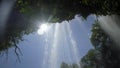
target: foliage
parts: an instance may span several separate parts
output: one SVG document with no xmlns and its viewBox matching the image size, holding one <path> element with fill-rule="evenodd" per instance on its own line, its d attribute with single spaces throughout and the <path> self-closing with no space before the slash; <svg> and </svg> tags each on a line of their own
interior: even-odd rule
<svg viewBox="0 0 120 68">
<path fill-rule="evenodd" d="M 83 68 L 118 68 L 120 67 L 119 63 L 120 65 L 120 53 L 119 55 L 120 50 L 117 48 L 117 44 L 115 44 L 111 38 L 110 37 L 110 36 L 105 33 L 101 28 L 98 21 L 97 20 L 95 24 L 93 24 L 92 32 L 91 41 L 94 47 L 94 49 L 89 50 L 87 54 L 81 59 L 81 64 Z"/>
<path fill-rule="evenodd" d="M 71 64 L 71 65 L 63 62 L 60 67 L 61 68 L 79 68 L 77 64 L 73 63 L 75 64 Z"/>
<path fill-rule="evenodd" d="M 112 1 L 108 0 L 92 0 L 94 1 L 86 0 L 17 0 L 11 15 L 10 18 L 11 17 L 19 18 L 20 15 L 23 19 L 10 19 L 12 20 L 11 22 L 13 23 L 9 24 L 6 25 L 8 25 L 6 30 L 5 37 L 1 42 L 0 51 L 7 49 L 13 45 L 17 44 L 21 39 L 22 41 L 22 36 L 25 34 L 33 33 L 32 32 L 37 29 L 35 27 L 36 23 L 31 23 L 28 21 L 20 21 L 25 19 L 27 20 L 31 19 L 31 17 L 35 19 L 37 18 L 41 21 L 56 22 L 61 22 L 65 20 L 70 20 L 74 18 L 74 15 L 79 14 L 77 15 L 84 17 L 85 19 L 88 15 L 93 14 L 101 15 L 114 14 L 114 13 L 119 14 L 119 1 L 113 0 Z M 104 40 L 105 37 L 101 37 L 100 39 L 96 41 L 96 42 Z M 14 13 L 16 13 L 16 15 L 12 15 Z M 5 47 L 4 46 L 4 45 L 9 45 Z M 103 33 L 99 34 L 102 35 L 102 34 Z M 94 42 L 93 42 L 94 44 L 96 43 Z M 34 28 L 35 28 L 35 29 L 31 29 Z M 93 41 L 95 41 L 94 39 Z M 0 1 L 1 3 L 1 0 Z M 13 21 L 14 20 L 16 21 Z"/>
<path fill-rule="evenodd" d="M 15 8 L 19 9 L 20 12 L 25 13 L 31 16 L 35 16 L 38 15 L 42 17 L 41 21 L 43 19 L 44 19 L 50 22 L 60 22 L 65 20 L 69 20 L 68 21 L 74 18 L 75 15 L 78 14 L 84 18 L 86 19 L 88 15 L 92 14 L 101 15 L 116 14 L 120 14 L 119 6 L 120 2 L 119 0 L 91 0 L 93 1 L 89 0 L 18 0 L 16 4 L 17 7 Z M 51 16 L 52 14 L 52 18 Z"/>
<path fill-rule="evenodd" d="M 87 55 L 82 58 L 81 61 L 82 62 L 81 65 L 83 68 L 101 68 L 102 67 L 101 63 L 102 65 L 101 59 L 102 61 L 101 57 L 101 54 L 99 53 L 100 52 L 94 49 L 92 49 L 88 51 Z"/>
<path fill-rule="evenodd" d="M 31 18 L 37 19 L 41 21 L 45 21 L 54 23 L 57 22 L 61 22 L 65 20 L 69 21 L 69 20 L 73 19 L 76 14 L 79 14 L 77 15 L 81 16 L 86 19 L 88 15 L 92 14 L 101 15 L 116 14 L 120 14 L 119 6 L 120 2 L 119 0 L 91 0 L 93 1 L 87 0 L 17 0 L 13 10 L 12 9 L 12 14 L 10 15 L 10 19 L 8 21 L 6 25 L 6 29 L 5 34 L 3 38 L 0 38 L 0 51 L 4 51 L 9 49 L 11 47 L 15 46 L 15 51 L 17 55 L 16 49 L 17 47 L 19 51 L 20 50 L 17 46 L 18 43 L 23 40 L 23 35 L 32 33 L 37 30 L 36 23 L 31 22 L 29 21 L 30 19 L 34 20 Z M 109 52 L 109 48 L 107 48 L 107 44 L 108 45 L 113 45 L 113 43 L 111 44 L 111 41 L 106 41 L 109 40 L 110 40 L 108 36 L 100 29 L 96 30 L 92 30 L 94 34 L 92 36 L 91 41 L 95 47 L 95 48 L 99 48 L 101 51 L 100 52 L 106 56 L 107 56 L 106 51 L 107 49 Z M 3 0 L 0 0 L 0 4 L 2 1 Z M 105 43 L 108 42 L 110 43 Z M 101 48 L 98 47 L 100 46 Z"/>
<path fill-rule="evenodd" d="M 26 39 L 23 39 L 23 35 L 26 35 L 32 33 L 38 29 L 36 25 L 36 23 L 29 22 L 24 15 L 18 14 L 20 13 L 15 11 L 13 12 L 12 12 L 8 21 L 6 24 L 6 28 L 5 31 L 4 36 L 0 38 L 0 54 L 3 52 L 8 52 L 8 49 L 13 47 L 14 49 L 14 51 L 17 56 L 19 61 L 21 61 L 19 59 L 19 55 L 22 54 L 20 49 L 18 45 L 17 44 L 22 41 Z"/>
<path fill-rule="evenodd" d="M 61 68 L 69 68 L 69 65 L 65 63 L 62 63 L 60 67 Z"/>
<path fill-rule="evenodd" d="M 99 23 L 97 22 L 99 21 L 95 21 L 95 25 L 94 23 L 91 31 L 92 31 L 91 39 L 90 37 L 91 42 L 96 49 L 100 47 L 100 46 L 105 44 L 106 42 L 110 43 L 109 40 L 110 42 L 109 38 L 110 39 L 100 27 Z"/>
</svg>

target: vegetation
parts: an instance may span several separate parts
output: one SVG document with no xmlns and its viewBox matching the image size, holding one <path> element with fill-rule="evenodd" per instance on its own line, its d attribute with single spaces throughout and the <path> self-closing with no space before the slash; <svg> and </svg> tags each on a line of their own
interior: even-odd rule
<svg viewBox="0 0 120 68">
<path fill-rule="evenodd" d="M 69 64 L 63 62 L 60 67 L 61 68 L 79 68 L 79 66 L 77 64 L 73 64 L 69 65 Z"/>
<path fill-rule="evenodd" d="M 99 15 L 103 15 L 120 14 L 120 6 L 119 8 L 120 1 L 118 0 L 81 0 L 17 0 L 15 4 L 14 9 L 13 9 L 9 19 L 6 25 L 6 30 L 3 38 L 0 38 L 0 52 L 3 51 L 8 50 L 9 48 L 14 46 L 15 48 L 15 52 L 17 56 L 18 54 L 16 50 L 18 49 L 20 52 L 20 50 L 17 46 L 17 45 L 20 41 L 25 40 L 21 37 L 23 37 L 23 35 L 32 33 L 37 30 L 36 23 L 29 21 L 32 20 L 37 19 L 41 21 L 45 21 L 54 23 L 57 22 L 61 22 L 65 20 L 69 21 L 69 20 L 73 19 L 75 15 L 78 15 L 86 19 L 88 15 L 92 14 Z M 99 58 L 94 58 L 94 60 L 90 59 L 92 56 L 88 59 L 86 59 L 90 61 L 92 60 L 93 63 L 88 65 L 89 66 L 94 65 L 92 64 L 96 65 L 95 67 L 99 66 L 95 64 L 95 63 L 99 61 L 102 66 L 104 67 L 108 65 L 109 67 L 116 67 L 112 64 L 119 63 L 118 61 L 120 60 L 118 56 L 117 51 L 113 48 L 116 48 L 112 46 L 115 45 L 109 37 L 109 35 L 108 37 L 102 29 L 101 31 L 99 24 L 94 24 L 93 27 L 92 31 L 93 33 L 91 39 L 91 41 L 95 49 L 91 50 L 88 53 L 94 52 L 91 54 L 95 57 L 96 57 L 96 53 L 100 52 L 99 53 L 101 54 L 102 58 L 104 61 L 100 61 L 100 60 L 94 61 Z M 64 68 L 65 65 L 69 67 L 69 65 L 63 64 L 62 66 L 63 66 L 62 68 Z M 86 62 L 84 57 L 84 59 L 81 61 L 84 63 Z M 106 63 L 105 64 L 105 65 L 102 64 L 102 62 Z M 2 3 L 2 0 L 0 0 L 0 3 Z M 90 55 L 89 54 L 85 56 L 86 57 Z M 119 65 L 116 64 L 116 66 L 119 66 Z M 107 66 L 106 68 L 108 68 Z"/>
<path fill-rule="evenodd" d="M 41 16 L 40 20 L 41 19 L 42 20 L 44 19 L 45 21 L 54 22 L 52 23 L 57 22 L 61 22 L 65 20 L 69 20 L 68 21 L 74 18 L 75 15 L 77 14 L 81 16 L 86 19 L 88 15 L 92 14 L 101 15 L 119 14 L 120 14 L 120 9 L 119 11 L 120 5 L 119 7 L 120 1 L 118 0 L 91 0 L 93 1 L 89 0 L 18 0 L 16 4 L 16 8 L 21 12 L 31 16 L 33 17 L 34 16 Z"/>
<path fill-rule="evenodd" d="M 120 53 L 119 55 L 120 50 L 117 48 L 117 44 L 115 44 L 109 36 L 103 31 L 99 25 L 98 21 L 95 22 L 97 23 L 93 24 L 92 32 L 91 41 L 94 47 L 94 49 L 89 50 L 87 54 L 81 59 L 81 66 L 84 68 L 118 68 L 120 67 L 119 63 L 120 65 Z"/>
<path fill-rule="evenodd" d="M 32 33 L 38 29 L 38 28 L 34 23 L 30 22 L 26 19 L 25 20 L 26 17 L 25 16 L 20 14 L 17 12 L 12 12 L 8 21 L 6 24 L 6 28 L 5 31 L 4 36 L 0 38 L 0 54 L 1 56 L 2 52 L 5 52 L 7 54 L 8 53 L 8 49 L 12 47 L 14 47 L 14 51 L 17 56 L 19 61 L 21 61 L 19 59 L 19 55 L 21 55 L 22 54 L 20 49 L 19 46 L 17 46 L 18 43 L 26 39 L 23 39 L 23 35 L 26 35 Z"/>
</svg>

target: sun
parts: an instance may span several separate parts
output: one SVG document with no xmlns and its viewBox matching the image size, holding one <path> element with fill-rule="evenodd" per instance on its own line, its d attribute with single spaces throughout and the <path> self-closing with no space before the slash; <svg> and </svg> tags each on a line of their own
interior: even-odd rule
<svg viewBox="0 0 120 68">
<path fill-rule="evenodd" d="M 44 23 L 46 24 L 41 24 L 38 30 L 38 34 L 41 35 L 42 35 L 48 31 L 48 24 Z"/>
</svg>

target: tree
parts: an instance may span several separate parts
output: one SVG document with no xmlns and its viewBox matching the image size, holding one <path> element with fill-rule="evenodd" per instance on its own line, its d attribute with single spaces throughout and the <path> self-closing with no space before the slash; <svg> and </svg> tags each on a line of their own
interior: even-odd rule
<svg viewBox="0 0 120 68">
<path fill-rule="evenodd" d="M 119 0 L 92 0 L 94 1 L 86 0 L 17 0 L 13 8 L 12 13 L 9 20 L 8 21 L 6 25 L 6 30 L 3 38 L 0 38 L 0 51 L 4 51 L 9 49 L 11 47 L 15 47 L 15 51 L 17 55 L 16 48 L 19 48 L 16 45 L 21 41 L 23 40 L 23 35 L 32 33 L 32 32 L 36 31 L 38 27 L 35 26 L 39 23 L 31 22 L 29 21 L 32 20 L 37 19 L 41 21 L 45 21 L 54 23 L 57 22 L 61 22 L 65 20 L 69 21 L 69 20 L 73 19 L 76 14 L 85 18 L 89 15 L 91 14 L 102 15 L 116 14 L 120 14 L 119 6 L 120 2 Z M 97 42 L 94 37 L 95 37 L 97 33 L 96 33 L 92 40 L 93 40 L 92 43 L 95 43 L 94 46 L 98 46 L 98 44 L 104 44 L 106 43 L 102 41 L 108 41 L 106 40 L 109 39 L 104 33 L 99 34 L 102 35 L 103 37 L 100 36 L 100 39 L 97 38 Z M 0 3 L 2 3 L 2 0 L 0 0 Z M 108 49 L 104 49 L 105 47 L 102 49 L 106 50 Z M 109 45 L 111 43 L 107 44 Z M 105 38 L 107 37 L 107 39 Z M 104 54 L 104 51 L 103 52 Z"/>
<path fill-rule="evenodd" d="M 68 64 L 63 62 L 60 67 L 61 68 L 79 68 L 79 66 L 78 65 L 74 63 L 72 64 Z"/>
<path fill-rule="evenodd" d="M 93 1 L 89 0 L 18 0 L 16 4 L 16 7 L 20 12 L 25 13 L 31 16 L 37 16 L 35 15 L 39 16 L 38 15 L 42 17 L 41 20 L 44 19 L 50 22 L 60 22 L 65 20 L 69 20 L 73 19 L 76 14 L 80 15 L 81 16 L 86 19 L 87 16 L 91 14 L 102 15 L 116 14 L 120 14 L 120 9 L 119 11 L 120 5 L 119 7 L 120 1 L 118 0 L 91 0 Z"/>
<path fill-rule="evenodd" d="M 75 64 L 71 64 L 73 65 L 69 68 L 79 68 L 79 66 L 78 65 L 74 63 Z"/>
<path fill-rule="evenodd" d="M 65 63 L 62 63 L 60 67 L 61 68 L 69 68 L 69 65 Z"/>
<path fill-rule="evenodd" d="M 102 61 L 101 56 L 101 54 L 97 51 L 94 49 L 92 49 L 88 51 L 87 55 L 84 56 L 81 60 L 82 63 L 81 64 L 82 67 L 85 68 L 101 68 L 101 63 L 102 65 L 101 59 Z"/>
<path fill-rule="evenodd" d="M 84 68 L 102 68 L 100 67 L 105 68 L 118 68 L 120 67 L 119 63 L 120 65 L 120 53 L 119 55 L 120 50 L 117 48 L 117 44 L 115 44 L 111 38 L 110 37 L 110 36 L 105 33 L 104 30 L 102 30 L 100 26 L 98 21 L 97 20 L 95 24 L 93 24 L 91 39 L 90 39 L 93 45 L 94 49 L 88 51 L 88 52 L 81 60 L 81 64 L 83 67 Z"/>
<path fill-rule="evenodd" d="M 35 23 L 28 21 L 29 20 L 25 18 L 28 18 L 24 15 L 19 14 L 19 12 L 15 11 L 13 11 L 10 16 L 9 20 L 6 22 L 6 26 L 5 31 L 3 37 L 0 37 L 0 56 L 2 52 L 5 52 L 7 55 L 9 48 L 12 48 L 13 46 L 14 50 L 14 51 L 17 56 L 19 61 L 20 61 L 19 55 L 23 54 L 22 53 L 22 52 L 18 46 L 17 44 L 25 39 L 22 38 L 24 37 L 22 36 L 27 35 L 31 33 L 32 33 L 38 29 L 37 25 L 36 27 L 37 23 Z"/>
<path fill-rule="evenodd" d="M 2 38 L 0 42 L 1 43 L 1 47 L 0 51 L 2 51 L 9 48 L 9 47 L 13 46 L 13 42 L 15 46 L 18 42 L 23 39 L 22 38 L 23 34 L 28 34 L 33 32 L 38 29 L 37 28 L 36 25 L 38 23 L 30 22 L 30 18 L 31 19 L 33 20 L 37 18 L 38 19 L 41 21 L 45 21 L 54 23 L 57 22 L 61 22 L 65 20 L 69 20 L 73 19 L 76 14 L 85 18 L 89 15 L 92 14 L 102 15 L 115 14 L 119 14 L 119 5 L 120 1 L 118 0 L 117 1 L 115 0 L 109 1 L 111 0 L 100 0 L 102 1 L 96 0 L 91 1 L 89 0 L 17 0 L 15 4 L 14 8 L 10 17 L 9 23 L 7 23 L 5 36 L 3 40 Z M 18 19 L 21 18 L 18 16 L 21 16 L 22 19 Z M 11 19 L 13 17 L 16 19 Z M 5 48 L 5 45 L 9 45 L 7 46 Z M 97 42 L 101 40 L 96 41 Z M 1 0 L 0 2 L 2 3 Z M 21 21 L 22 20 L 24 21 Z M 12 24 L 9 24 L 10 23 Z M 101 34 L 102 36 L 102 33 Z"/>
</svg>

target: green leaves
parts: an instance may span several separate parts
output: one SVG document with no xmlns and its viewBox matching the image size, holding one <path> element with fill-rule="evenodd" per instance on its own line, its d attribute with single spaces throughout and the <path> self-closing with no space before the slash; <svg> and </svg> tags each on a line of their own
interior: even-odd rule
<svg viewBox="0 0 120 68">
<path fill-rule="evenodd" d="M 79 68 L 79 66 L 78 65 L 74 63 L 72 64 L 68 64 L 63 62 L 60 67 L 61 68 Z"/>
<path fill-rule="evenodd" d="M 119 52 L 120 54 L 120 49 L 117 49 L 115 46 L 118 44 L 115 44 L 112 40 L 109 35 L 106 34 L 106 32 L 104 32 L 104 29 L 103 31 L 99 24 L 99 21 L 95 21 L 95 24 L 94 22 L 91 32 L 92 30 L 92 34 L 90 39 L 92 44 L 94 48 L 94 49 L 89 50 L 87 54 L 81 59 L 81 64 L 83 68 L 117 68 L 115 67 L 119 68 L 120 67 L 119 63 L 120 65 L 120 60 L 119 56 L 120 58 Z"/>
<path fill-rule="evenodd" d="M 22 0 L 18 0 L 18 4 L 20 4 L 24 2 Z"/>
<path fill-rule="evenodd" d="M 88 0 L 60 0 L 62 1 L 56 0 L 51 0 L 53 1 L 49 0 L 45 1 L 46 0 L 18 0 L 18 3 L 17 4 L 19 9 L 21 13 L 26 13 L 24 14 L 29 13 L 30 16 L 36 15 L 45 16 L 43 17 L 47 18 L 47 16 L 49 16 L 53 14 L 54 15 L 56 16 L 53 18 L 56 18 L 51 20 L 54 22 L 60 22 L 65 20 L 69 20 L 73 19 L 76 14 L 82 15 L 81 16 L 85 19 L 86 19 L 88 15 L 92 14 L 101 15 L 105 15 L 112 14 L 117 13 L 115 14 L 120 14 L 120 10 L 119 12 L 118 10 L 120 7 L 118 6 L 120 2 L 118 1 L 111 0 L 113 1 L 107 0 L 92 0 L 94 1 Z M 41 12 L 44 11 L 46 11 L 41 14 L 39 13 Z M 31 12 L 30 13 L 29 12 L 30 9 L 32 9 L 30 10 L 34 12 Z M 46 15 L 47 13 L 48 15 Z"/>
<path fill-rule="evenodd" d="M 27 10 L 25 8 L 21 8 L 20 11 L 22 13 L 23 13 Z"/>
</svg>

